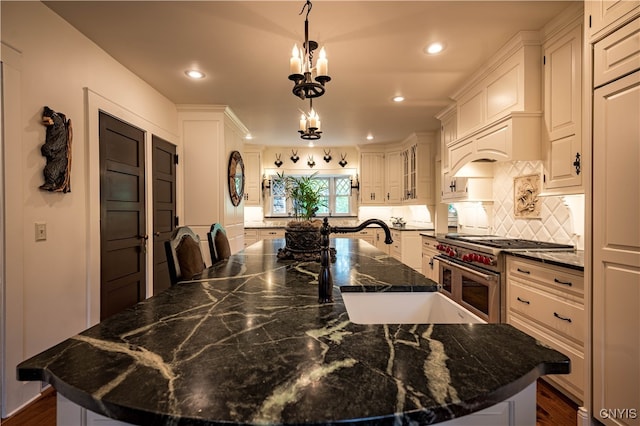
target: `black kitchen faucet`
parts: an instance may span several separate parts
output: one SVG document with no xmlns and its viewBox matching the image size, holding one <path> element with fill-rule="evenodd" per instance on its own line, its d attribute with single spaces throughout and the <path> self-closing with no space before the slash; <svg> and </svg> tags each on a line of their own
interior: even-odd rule
<svg viewBox="0 0 640 426">
<path fill-rule="evenodd" d="M 318 288 L 319 296 L 318 303 L 332 303 L 333 299 L 332 294 L 333 282 L 329 265 L 330 254 L 329 241 L 329 234 L 334 233 L 342 233 L 357 232 L 370 225 L 375 224 L 381 227 L 385 233 L 385 244 L 390 244 L 393 242 L 390 229 L 381 219 L 370 219 L 366 220 L 359 225 L 354 227 L 331 227 L 328 222 L 328 218 L 325 217 L 320 231 L 321 235 L 321 251 L 320 255 L 321 265 L 320 273 L 318 279 Z"/>
</svg>

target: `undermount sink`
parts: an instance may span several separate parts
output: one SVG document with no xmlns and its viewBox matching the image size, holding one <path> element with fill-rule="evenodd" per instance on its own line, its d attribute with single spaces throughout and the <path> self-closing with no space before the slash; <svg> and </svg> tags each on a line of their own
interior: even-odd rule
<svg viewBox="0 0 640 426">
<path fill-rule="evenodd" d="M 458 324 L 479 323 L 487 323 L 482 319 L 439 292 L 342 292 L 342 297 L 344 301 L 350 321 L 357 324 L 405 324 L 454 323 Z"/>
</svg>

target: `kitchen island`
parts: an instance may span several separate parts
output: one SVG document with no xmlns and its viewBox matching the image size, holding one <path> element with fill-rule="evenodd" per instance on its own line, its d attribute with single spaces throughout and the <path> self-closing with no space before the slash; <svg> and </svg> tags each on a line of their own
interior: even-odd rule
<svg viewBox="0 0 640 426">
<path fill-rule="evenodd" d="M 338 254 L 332 268 L 335 303 L 317 304 L 319 263 L 277 260 L 276 253 L 285 240 L 264 240 L 253 245 L 224 262 L 206 270 L 200 279 L 176 285 L 19 364 L 18 380 L 39 380 L 53 384 L 60 396 L 95 413 L 134 424 L 325 424 L 332 423 L 359 424 L 436 423 L 463 417 L 501 402 L 529 388 L 541 375 L 569 373 L 569 359 L 507 324 L 403 324 L 361 325 L 350 322 L 340 291 L 437 291 L 435 283 L 363 241 L 339 238 L 331 240 Z"/>
</svg>

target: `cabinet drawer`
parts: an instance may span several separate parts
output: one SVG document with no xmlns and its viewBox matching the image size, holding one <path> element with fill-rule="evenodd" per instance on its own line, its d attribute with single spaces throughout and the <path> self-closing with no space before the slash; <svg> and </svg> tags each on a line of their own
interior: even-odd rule
<svg viewBox="0 0 640 426">
<path fill-rule="evenodd" d="M 544 293 L 537 289 L 532 287 L 527 287 L 515 282 L 511 282 L 509 286 L 508 304 L 508 309 L 525 315 L 545 325 L 556 332 L 572 339 L 579 343 L 583 344 L 585 335 L 585 315 L 584 306 L 569 300 L 561 300 L 551 295 Z"/>
<path fill-rule="evenodd" d="M 569 270 L 551 265 L 533 261 L 527 261 L 508 256 L 507 259 L 507 276 L 523 280 L 532 281 L 548 287 L 560 293 L 572 293 L 582 297 L 584 293 L 584 283 L 583 274 L 569 272 Z"/>
<path fill-rule="evenodd" d="M 594 45 L 594 87 L 597 87 L 636 70 L 640 69 L 640 18 L 638 18 L 612 34 L 608 36 Z"/>
<path fill-rule="evenodd" d="M 258 230 L 254 229 L 246 229 L 245 228 L 244 233 L 245 238 L 257 238 L 258 234 Z"/>
<path fill-rule="evenodd" d="M 437 253 L 437 249 L 436 247 L 438 243 L 437 242 L 434 238 L 422 236 L 422 246 L 423 250 L 428 250 L 433 251 Z"/>
<path fill-rule="evenodd" d="M 544 376 L 559 385 L 566 391 L 570 393 L 573 398 L 578 400 L 579 405 L 583 404 L 584 398 L 585 369 L 584 362 L 584 351 L 576 348 L 563 342 L 561 338 L 548 333 L 541 329 L 532 325 L 530 321 L 513 314 L 509 314 L 508 322 L 518 329 L 528 334 L 543 343 L 562 353 L 570 359 L 571 365 L 571 373 L 567 375 L 550 375 Z"/>
<path fill-rule="evenodd" d="M 271 229 L 269 230 L 260 230 L 259 233 L 259 238 L 262 239 L 267 239 L 284 238 L 284 230 L 280 229 Z"/>
</svg>

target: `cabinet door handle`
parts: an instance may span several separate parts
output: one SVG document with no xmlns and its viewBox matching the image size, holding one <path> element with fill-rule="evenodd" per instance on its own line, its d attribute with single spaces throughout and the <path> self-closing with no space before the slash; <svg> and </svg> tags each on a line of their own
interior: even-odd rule
<svg viewBox="0 0 640 426">
<path fill-rule="evenodd" d="M 576 175 L 579 175 L 581 171 L 581 157 L 579 152 L 577 152 L 575 157 L 575 161 L 573 163 L 574 168 L 575 166 Z"/>
<path fill-rule="evenodd" d="M 573 321 L 570 318 L 564 317 L 555 312 L 554 313 L 553 312 L 554 316 L 555 317 L 561 320 L 566 321 L 570 323 Z"/>
<path fill-rule="evenodd" d="M 572 282 L 564 281 L 562 281 L 556 278 L 554 278 L 554 282 L 560 284 L 570 286 L 572 286 Z"/>
<path fill-rule="evenodd" d="M 529 305 L 530 303 L 530 301 L 526 300 L 523 299 L 518 296 L 517 299 L 519 302 Z"/>
<path fill-rule="evenodd" d="M 530 274 L 530 271 L 525 270 L 518 268 L 517 267 L 517 271 L 525 274 Z"/>
</svg>

